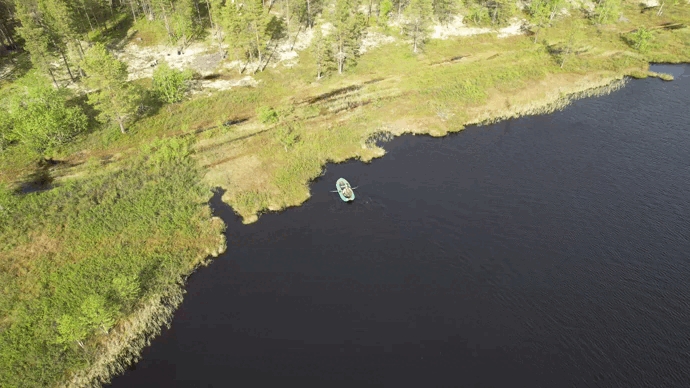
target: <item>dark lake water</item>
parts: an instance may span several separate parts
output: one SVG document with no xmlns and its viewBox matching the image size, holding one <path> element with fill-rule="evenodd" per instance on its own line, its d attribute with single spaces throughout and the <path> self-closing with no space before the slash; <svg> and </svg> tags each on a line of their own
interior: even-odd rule
<svg viewBox="0 0 690 388">
<path fill-rule="evenodd" d="M 674 73 L 676 81 L 636 80 L 611 95 L 577 101 L 562 112 L 475 127 L 445 138 L 403 136 L 385 144 L 387 155 L 367 165 L 356 161 L 327 167 L 324 175 L 311 185 L 312 198 L 301 207 L 262 216 L 256 224 L 244 226 L 215 198 L 214 209 L 227 223 L 228 251 L 188 279 L 187 294 L 172 323 L 143 353 L 143 359 L 111 384 L 116 387 L 342 386 L 557 387 L 685 387 L 690 377 L 690 66 L 656 66 L 656 70 Z M 337 177 L 345 177 L 357 188 L 355 203 L 344 204 L 333 191 Z"/>
</svg>

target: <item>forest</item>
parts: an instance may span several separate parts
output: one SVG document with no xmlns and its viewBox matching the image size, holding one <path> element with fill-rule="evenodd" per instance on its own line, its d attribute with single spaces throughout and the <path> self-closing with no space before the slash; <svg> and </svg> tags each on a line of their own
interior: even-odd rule
<svg viewBox="0 0 690 388">
<path fill-rule="evenodd" d="M 96 386 L 124 370 L 180 303 L 185 277 L 224 247 L 222 222 L 212 217 L 208 204 L 212 188 L 223 187 L 225 200 L 248 223 L 263 211 L 298 205 L 309 197 L 308 182 L 319 175 L 324 164 L 354 158 L 366 161 L 382 154 L 371 139 L 381 134 L 424 133 L 440 136 L 476 123 L 557 109 L 563 97 L 629 77 L 666 76 L 648 73 L 649 62 L 690 62 L 690 4 L 685 0 L 601 0 L 595 1 L 535 0 L 0 0 L 0 379 L 1 387 Z M 133 66 L 124 59 L 123 51 L 134 44 L 138 50 L 167 47 L 173 59 L 193 46 L 203 48 L 201 55 L 218 58 L 218 65 L 206 74 L 167 62 L 163 55 L 145 66 L 151 75 L 135 76 Z M 215 79 L 227 83 L 249 78 L 254 83 L 219 91 L 199 90 L 198 85 Z M 291 50 L 303 40 L 308 42 L 292 66 L 278 66 L 280 54 Z M 461 25 L 474 34 L 432 39 L 434 35 Z M 394 43 L 363 48 L 370 37 Z M 497 31 L 514 27 L 513 34 L 499 38 Z"/>
</svg>

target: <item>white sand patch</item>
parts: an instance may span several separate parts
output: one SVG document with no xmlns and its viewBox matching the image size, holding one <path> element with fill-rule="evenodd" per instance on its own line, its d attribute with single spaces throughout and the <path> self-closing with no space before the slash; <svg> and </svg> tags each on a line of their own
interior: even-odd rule
<svg viewBox="0 0 690 388">
<path fill-rule="evenodd" d="M 451 37 L 462 36 L 470 36 L 479 34 L 488 33 L 492 31 L 490 28 L 468 27 L 463 23 L 463 16 L 455 16 L 451 22 L 441 25 L 435 25 L 432 27 L 433 31 L 431 35 L 431 39 L 447 39 Z"/>
<path fill-rule="evenodd" d="M 523 25 L 524 27 L 528 21 L 514 18 L 509 26 L 499 29 L 498 36 L 500 38 L 502 38 L 517 35 L 524 33 Z"/>
<path fill-rule="evenodd" d="M 657 0 L 639 0 L 640 3 L 643 4 L 648 7 L 655 7 L 660 5 L 659 1 Z"/>
<path fill-rule="evenodd" d="M 593 1 L 589 0 L 568 0 L 569 3 L 576 9 L 582 9 L 590 13 L 594 11 L 596 5 Z"/>
<path fill-rule="evenodd" d="M 431 39 L 447 39 L 451 37 L 462 36 L 470 36 L 494 32 L 498 32 L 498 37 L 501 38 L 521 34 L 523 33 L 523 25 L 527 22 L 513 17 L 509 26 L 496 30 L 491 28 L 483 27 L 469 27 L 464 24 L 462 16 L 456 16 L 450 23 L 442 25 L 436 25 L 432 26 L 433 32 L 431 35 Z"/>
<path fill-rule="evenodd" d="M 187 69 L 191 69 L 203 75 L 212 74 L 221 62 L 222 58 L 222 54 L 214 52 L 214 49 L 209 50 L 208 46 L 202 43 L 195 43 L 180 51 L 175 47 L 162 45 L 147 47 L 140 47 L 135 44 L 130 44 L 126 46 L 121 50 L 113 52 L 117 58 L 124 61 L 128 64 L 129 75 L 128 80 L 132 80 L 151 77 L 156 66 L 164 61 L 172 68 L 182 70 Z"/>
<path fill-rule="evenodd" d="M 361 55 L 372 49 L 383 45 L 388 44 L 395 42 L 396 38 L 377 32 L 373 31 L 368 33 L 367 33 L 361 44 L 359 51 Z"/>
</svg>

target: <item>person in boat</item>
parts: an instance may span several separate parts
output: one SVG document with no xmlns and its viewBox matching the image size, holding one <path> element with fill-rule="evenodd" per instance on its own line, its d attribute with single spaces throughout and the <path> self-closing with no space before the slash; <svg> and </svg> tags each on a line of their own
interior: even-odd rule
<svg viewBox="0 0 690 388">
<path fill-rule="evenodd" d="M 343 190 L 344 195 L 348 198 L 351 197 L 351 189 L 347 187 Z"/>
</svg>

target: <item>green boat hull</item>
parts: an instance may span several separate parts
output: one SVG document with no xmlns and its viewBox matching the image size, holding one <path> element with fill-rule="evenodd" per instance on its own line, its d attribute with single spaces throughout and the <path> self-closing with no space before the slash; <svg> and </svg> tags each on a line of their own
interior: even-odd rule
<svg viewBox="0 0 690 388">
<path fill-rule="evenodd" d="M 343 178 L 339 178 L 336 183 L 336 187 L 341 199 L 345 202 L 353 201 L 355 199 L 355 195 L 348 181 Z"/>
</svg>

